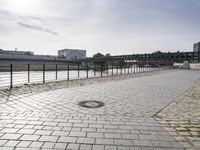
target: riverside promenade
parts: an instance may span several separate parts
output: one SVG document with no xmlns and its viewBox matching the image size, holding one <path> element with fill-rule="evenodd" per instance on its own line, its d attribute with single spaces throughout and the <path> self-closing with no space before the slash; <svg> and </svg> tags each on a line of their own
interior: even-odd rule
<svg viewBox="0 0 200 150">
<path fill-rule="evenodd" d="M 52 83 L 45 85 L 40 85 L 26 86 L 10 91 L 1 91 L 0 106 L 0 150 L 4 149 L 7 150 L 13 149 L 20 150 L 59 149 L 92 150 L 147 150 L 151 149 L 160 150 L 193 149 L 198 149 L 195 147 L 186 147 L 166 129 L 170 129 L 162 124 L 167 122 L 163 119 L 167 112 L 162 112 L 163 109 L 173 103 L 175 99 L 184 93 L 196 83 L 200 77 L 200 70 L 168 70 L 166 71 L 151 72 L 145 73 L 101 78 L 72 81 L 60 83 Z M 94 102 L 89 104 L 88 107 L 81 107 L 79 103 L 84 101 L 101 101 L 104 105 L 98 108 L 88 108 L 96 105 Z M 199 101 L 197 100 L 195 109 L 199 109 Z M 196 131 L 196 139 L 199 140 L 199 131 Z M 170 111 L 171 117 L 176 110 L 174 106 L 174 111 Z M 199 114 L 195 114 L 196 118 L 198 123 Z M 187 104 L 184 109 L 187 111 Z"/>
</svg>

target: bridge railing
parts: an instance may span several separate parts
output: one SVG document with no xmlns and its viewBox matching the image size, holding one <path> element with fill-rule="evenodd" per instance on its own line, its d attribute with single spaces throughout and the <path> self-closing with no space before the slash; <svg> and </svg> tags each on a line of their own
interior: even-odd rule
<svg viewBox="0 0 200 150">
<path fill-rule="evenodd" d="M 106 64 L 102 65 L 90 63 L 77 63 L 67 62 L 61 63 L 57 62 L 53 63 L 45 62 L 36 62 L 34 63 L 29 61 L 19 62 L 15 62 L 15 63 L 11 61 L 11 63 L 0 63 L 0 88 L 8 88 L 12 89 L 14 86 L 18 86 L 26 84 L 34 84 L 41 83 L 43 84 L 47 82 L 59 81 L 66 80 L 73 80 L 77 79 L 101 77 L 110 76 L 122 75 L 126 74 L 148 72 L 157 71 L 165 68 L 162 68 L 164 67 L 145 65 L 136 64 L 133 62 L 127 62 L 122 65 L 118 64 Z"/>
</svg>

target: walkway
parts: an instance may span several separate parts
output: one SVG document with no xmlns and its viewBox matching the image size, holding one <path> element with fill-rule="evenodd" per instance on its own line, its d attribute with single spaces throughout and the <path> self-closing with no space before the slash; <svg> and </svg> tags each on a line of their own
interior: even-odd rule
<svg viewBox="0 0 200 150">
<path fill-rule="evenodd" d="M 87 85 L 45 92 L 7 102 L 0 104 L 0 149 L 43 149 L 57 149 L 104 150 L 113 150 L 168 149 L 183 149 L 175 140 L 153 117 L 156 113 L 166 106 L 187 89 L 200 77 L 200 71 L 194 71 L 182 70 L 180 71 L 170 71 L 149 76 L 145 76 L 129 79 L 117 81 L 112 81 L 105 83 Z M 87 100 L 94 100 L 104 102 L 105 106 L 93 109 L 79 107 L 78 102 Z"/>
</svg>

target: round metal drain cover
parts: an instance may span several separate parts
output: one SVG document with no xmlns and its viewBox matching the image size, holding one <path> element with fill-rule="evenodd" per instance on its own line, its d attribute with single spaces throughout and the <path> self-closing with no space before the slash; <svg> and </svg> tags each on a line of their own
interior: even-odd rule
<svg viewBox="0 0 200 150">
<path fill-rule="evenodd" d="M 104 106 L 104 103 L 99 101 L 81 101 L 83 102 L 79 102 L 78 105 L 82 107 L 89 108 L 98 108 Z"/>
</svg>

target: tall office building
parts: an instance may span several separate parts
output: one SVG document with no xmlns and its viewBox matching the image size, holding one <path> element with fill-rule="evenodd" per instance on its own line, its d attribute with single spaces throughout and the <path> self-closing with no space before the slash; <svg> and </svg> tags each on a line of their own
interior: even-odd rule
<svg viewBox="0 0 200 150">
<path fill-rule="evenodd" d="M 200 52 L 200 42 L 196 43 L 195 43 L 193 47 L 193 51 L 196 52 Z"/>
</svg>

